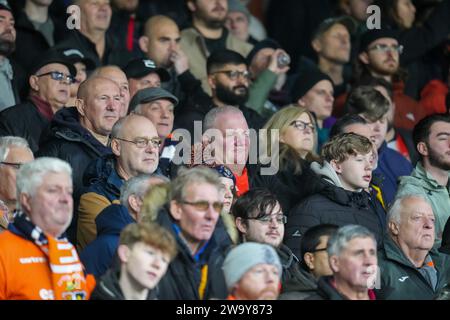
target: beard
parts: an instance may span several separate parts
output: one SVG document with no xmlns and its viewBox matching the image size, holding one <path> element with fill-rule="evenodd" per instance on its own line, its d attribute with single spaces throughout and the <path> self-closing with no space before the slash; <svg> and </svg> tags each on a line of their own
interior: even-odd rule
<svg viewBox="0 0 450 320">
<path fill-rule="evenodd" d="M 442 170 L 450 170 L 450 162 L 444 160 L 445 156 L 441 155 L 440 155 L 436 152 L 428 145 L 429 155 L 429 159 L 430 165 L 431 165 L 438 168 Z"/>
<path fill-rule="evenodd" d="M 7 40 L 3 38 L 0 37 L 0 55 L 7 56 L 8 56 L 14 52 L 16 47 L 15 45 L 15 41 Z"/>
<path fill-rule="evenodd" d="M 248 88 L 242 85 L 233 87 L 232 90 L 230 90 L 218 82 L 216 85 L 216 93 L 217 99 L 224 103 L 225 104 L 233 106 L 239 106 L 244 104 L 247 102 L 249 94 Z M 235 91 L 239 90 L 243 92 L 241 93 L 236 93 Z"/>
</svg>

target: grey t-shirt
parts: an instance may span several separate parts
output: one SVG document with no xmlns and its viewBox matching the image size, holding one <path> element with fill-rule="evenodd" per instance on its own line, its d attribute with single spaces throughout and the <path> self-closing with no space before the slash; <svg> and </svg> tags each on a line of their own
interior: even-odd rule
<svg viewBox="0 0 450 320">
<path fill-rule="evenodd" d="M 42 23 L 31 21 L 37 31 L 39 31 L 46 39 L 49 45 L 49 46 L 53 47 L 55 43 L 53 35 L 54 33 L 54 24 L 53 22 L 49 17 L 46 22 Z"/>
</svg>

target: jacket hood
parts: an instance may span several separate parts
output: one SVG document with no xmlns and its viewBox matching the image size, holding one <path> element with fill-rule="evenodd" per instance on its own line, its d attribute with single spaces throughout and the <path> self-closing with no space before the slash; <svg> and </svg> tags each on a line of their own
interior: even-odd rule
<svg viewBox="0 0 450 320">
<path fill-rule="evenodd" d="M 400 184 L 405 185 L 410 184 L 416 186 L 421 187 L 427 190 L 434 190 L 442 188 L 442 186 L 440 186 L 432 175 L 428 173 L 420 162 L 418 162 L 414 170 L 410 176 L 404 176 L 400 177 Z M 450 172 L 449 177 L 450 179 Z"/>
<path fill-rule="evenodd" d="M 325 161 L 324 160 L 322 166 L 320 163 L 316 162 L 312 162 L 311 165 L 311 169 L 319 176 L 330 183 L 338 187 L 343 187 L 341 182 L 339 178 L 334 170 L 331 166 L 329 162 Z"/>
<path fill-rule="evenodd" d="M 354 192 L 344 189 L 336 173 L 328 162 L 324 161 L 323 165 L 318 164 L 320 163 L 314 162 L 311 164 L 311 168 L 322 180 L 324 186 L 320 189 L 319 193 L 333 201 L 338 203 L 342 205 L 354 207 L 359 208 L 365 208 L 369 206 L 369 194 L 364 191 L 354 191 Z"/>
<path fill-rule="evenodd" d="M 112 204 L 104 209 L 100 214 L 96 217 L 95 222 L 96 223 L 98 236 L 108 234 L 120 235 L 121 231 L 129 224 L 136 222 L 129 213 L 127 208 L 125 206 L 116 204 Z"/>
<path fill-rule="evenodd" d="M 84 173 L 83 178 L 83 185 L 88 186 L 98 181 L 106 180 L 110 177 L 113 172 L 115 173 L 115 162 L 116 164 L 115 158 L 113 154 L 109 154 L 102 156 L 97 159 L 89 164 Z"/>
</svg>

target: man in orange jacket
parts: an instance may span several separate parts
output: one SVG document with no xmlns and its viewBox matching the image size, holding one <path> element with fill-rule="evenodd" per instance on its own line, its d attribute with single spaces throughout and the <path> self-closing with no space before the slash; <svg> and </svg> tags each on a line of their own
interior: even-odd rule
<svg viewBox="0 0 450 320">
<path fill-rule="evenodd" d="M 95 279 L 91 276 L 85 276 L 83 269 L 74 246 L 64 237 L 64 233 L 71 221 L 73 208 L 71 168 L 69 164 L 59 159 L 43 157 L 23 165 L 17 175 L 17 185 L 19 212 L 12 223 L 8 226 L 8 230 L 0 234 L 0 300 L 10 300 L 14 299 L 27 300 L 87 300 L 95 285 Z"/>
</svg>

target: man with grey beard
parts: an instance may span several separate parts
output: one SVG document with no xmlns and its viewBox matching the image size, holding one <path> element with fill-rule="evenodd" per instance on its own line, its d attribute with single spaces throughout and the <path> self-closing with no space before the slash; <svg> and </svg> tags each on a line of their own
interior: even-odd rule
<svg viewBox="0 0 450 320">
<path fill-rule="evenodd" d="M 396 197 L 407 195 L 419 195 L 425 198 L 431 204 L 435 217 L 435 225 L 436 241 L 441 240 L 443 229 L 450 215 L 450 203 L 449 192 L 450 184 L 449 180 L 450 160 L 450 116 L 447 114 L 434 114 L 424 118 L 415 125 L 413 132 L 413 140 L 419 155 L 421 159 L 417 164 L 410 176 L 401 177 Z"/>
<path fill-rule="evenodd" d="M 16 31 L 14 25 L 15 21 L 10 8 L 8 5 L 0 3 L 0 111 L 19 103 L 20 103 L 21 91 L 25 85 L 25 75 L 21 67 L 9 59 L 7 58 L 15 51 Z"/>
</svg>

